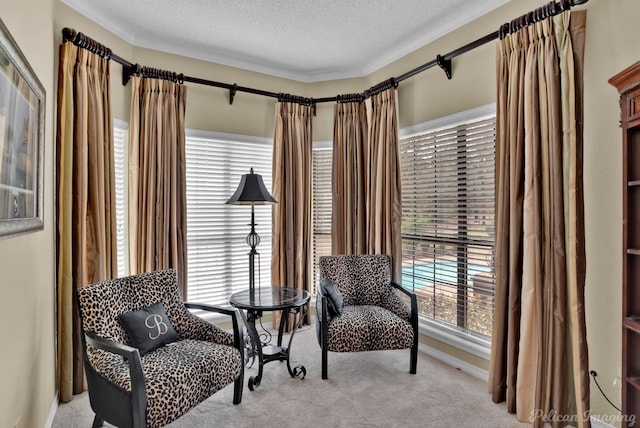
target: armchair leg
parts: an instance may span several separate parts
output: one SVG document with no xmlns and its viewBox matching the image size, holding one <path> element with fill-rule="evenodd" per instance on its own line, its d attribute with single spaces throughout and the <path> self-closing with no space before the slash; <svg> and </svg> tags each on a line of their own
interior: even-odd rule
<svg viewBox="0 0 640 428">
<path fill-rule="evenodd" d="M 415 344 L 411 347 L 410 366 L 410 373 L 412 374 L 416 374 L 417 372 L 417 358 L 418 346 L 419 345 Z"/>
<path fill-rule="evenodd" d="M 321 312 L 319 320 L 318 318 L 319 326 L 319 332 L 320 336 L 319 339 L 321 350 L 321 361 L 322 379 L 328 379 L 328 365 L 327 361 L 328 357 L 328 323 L 329 321 L 327 317 L 328 312 L 327 305 L 327 299 L 324 295 L 321 298 Z"/>
<path fill-rule="evenodd" d="M 98 428 L 103 427 L 104 420 L 97 415 L 95 415 L 94 420 L 92 426 L 92 428 Z"/>
<path fill-rule="evenodd" d="M 325 345 L 322 349 L 322 379 L 328 379 L 328 363 L 327 365 L 328 353 Z"/>
<path fill-rule="evenodd" d="M 244 370 L 242 370 L 242 371 L 238 377 L 234 382 L 234 393 L 233 404 L 237 405 L 241 403 L 243 391 L 244 383 Z"/>
<path fill-rule="evenodd" d="M 322 375 L 322 379 L 328 379 L 328 340 L 327 336 L 328 334 L 326 325 L 327 323 L 325 322 L 321 324 L 321 359 Z M 326 302 L 323 303 L 326 304 Z"/>
</svg>

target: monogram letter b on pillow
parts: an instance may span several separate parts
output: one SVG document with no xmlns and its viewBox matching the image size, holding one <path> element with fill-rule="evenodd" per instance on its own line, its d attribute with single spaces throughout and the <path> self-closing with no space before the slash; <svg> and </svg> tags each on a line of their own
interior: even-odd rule
<svg viewBox="0 0 640 428">
<path fill-rule="evenodd" d="M 121 314 L 118 317 L 131 339 L 131 345 L 138 348 L 141 356 L 171 342 L 178 340 L 179 336 L 171 324 L 167 316 L 162 301 L 146 308 Z"/>
</svg>

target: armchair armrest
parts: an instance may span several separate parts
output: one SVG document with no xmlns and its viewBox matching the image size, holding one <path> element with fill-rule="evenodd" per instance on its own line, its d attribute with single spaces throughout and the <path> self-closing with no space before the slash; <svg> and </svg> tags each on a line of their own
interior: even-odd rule
<svg viewBox="0 0 640 428">
<path fill-rule="evenodd" d="M 244 361 L 244 342 L 243 331 L 241 328 L 239 311 L 234 308 L 225 308 L 206 304 L 185 302 L 184 304 L 187 309 L 196 309 L 205 311 L 218 313 L 230 316 L 232 321 L 234 341 L 234 345 L 239 351 L 241 355 L 241 361 Z"/>
<path fill-rule="evenodd" d="M 194 309 L 223 314 L 231 317 L 233 329 L 233 346 L 240 352 L 240 372 L 234 383 L 234 398 L 233 403 L 237 404 L 241 403 L 244 378 L 245 347 L 243 326 L 240 322 L 242 314 L 237 308 L 226 308 L 222 307 L 198 303 L 183 302 L 187 309 Z M 202 319 L 201 318 L 196 316 L 196 318 Z"/>
<path fill-rule="evenodd" d="M 327 297 L 319 293 L 317 298 L 320 299 L 320 304 L 319 306 L 320 312 L 316 314 L 319 322 L 326 326 L 327 323 L 330 319 L 331 318 L 328 312 L 328 308 Z"/>
<path fill-rule="evenodd" d="M 410 322 L 413 332 L 413 343 L 411 351 L 410 373 L 415 374 L 417 370 L 417 363 L 418 341 L 418 314 L 417 299 L 416 294 L 406 289 L 400 285 L 392 281 L 392 287 L 398 290 L 402 293 L 409 297 L 411 303 Z"/>
<path fill-rule="evenodd" d="M 98 336 L 92 332 L 88 332 L 84 334 L 86 343 L 95 348 L 122 356 L 127 361 L 129 369 L 131 384 L 131 394 L 133 414 L 133 427 L 142 427 L 146 426 L 146 410 L 147 404 L 146 387 L 139 351 L 138 349 L 112 340 L 103 338 Z"/>
<path fill-rule="evenodd" d="M 316 294 L 316 301 L 315 305 L 316 311 L 316 318 L 318 322 L 327 321 L 330 319 L 330 314 L 329 316 L 328 311 L 327 304 L 328 306 L 327 298 L 319 289 Z"/>
<path fill-rule="evenodd" d="M 418 330 L 418 315 L 417 298 L 415 294 L 402 286 L 392 281 L 391 283 L 392 287 L 398 290 L 402 293 L 409 297 L 410 301 L 410 322 L 414 330 L 414 334 L 415 340 L 417 340 Z"/>
<path fill-rule="evenodd" d="M 408 290 L 404 287 L 392 281 L 391 284 L 392 287 L 398 290 L 404 294 L 410 299 L 411 305 L 411 310 L 412 314 L 415 311 L 417 315 L 417 299 L 415 293 L 412 292 Z"/>
</svg>

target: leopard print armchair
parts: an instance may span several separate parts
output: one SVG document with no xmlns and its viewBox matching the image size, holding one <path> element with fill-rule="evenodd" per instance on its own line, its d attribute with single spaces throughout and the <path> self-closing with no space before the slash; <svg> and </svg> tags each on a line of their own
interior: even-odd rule
<svg viewBox="0 0 640 428">
<path fill-rule="evenodd" d="M 418 326 L 417 304 L 416 295 L 391 281 L 391 268 L 390 257 L 386 255 L 337 255 L 320 257 L 319 261 L 320 281 L 317 288 L 316 309 L 316 331 L 322 354 L 322 378 L 327 379 L 327 365 L 328 351 L 337 352 L 355 352 L 377 350 L 389 350 L 410 348 L 410 373 L 415 375 L 417 368 Z M 399 295 L 405 294 L 411 304 L 409 308 Z"/>
<path fill-rule="evenodd" d="M 95 283 L 81 288 L 77 294 L 83 337 L 83 353 L 90 403 L 95 414 L 94 427 L 102 426 L 104 421 L 119 427 L 159 427 L 170 423 L 225 386 L 234 383 L 234 404 L 241 403 L 244 373 L 242 331 L 237 311 L 208 305 L 184 303 L 178 291 L 175 270 L 163 270 Z M 188 309 L 217 312 L 229 316 L 235 333 L 229 333 L 193 314 Z M 155 343 L 150 340 L 162 337 L 162 342 Z"/>
</svg>

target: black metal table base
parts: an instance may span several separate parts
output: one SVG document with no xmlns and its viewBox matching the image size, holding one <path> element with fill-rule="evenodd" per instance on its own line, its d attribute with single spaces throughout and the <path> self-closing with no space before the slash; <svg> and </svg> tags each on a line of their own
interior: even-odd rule
<svg viewBox="0 0 640 428">
<path fill-rule="evenodd" d="M 258 359 L 258 375 L 249 377 L 248 384 L 249 389 L 253 391 L 260 385 L 262 378 L 264 365 L 272 361 L 286 361 L 289 374 L 293 378 L 303 379 L 306 375 L 306 368 L 302 365 L 298 365 L 292 368 L 290 360 L 290 351 L 292 342 L 296 331 L 302 323 L 305 315 L 304 307 L 296 307 L 282 310 L 280 320 L 277 339 L 277 346 L 271 345 L 269 340 L 263 343 L 260 338 L 255 325 L 256 321 L 262 317 L 262 310 L 247 310 L 247 316 L 241 311 L 248 333 L 246 344 L 247 348 L 246 356 L 246 362 L 250 368 L 255 361 L 256 355 Z M 282 346 L 283 337 L 287 319 L 290 314 L 300 314 L 299 319 L 295 322 L 286 347 Z"/>
</svg>

